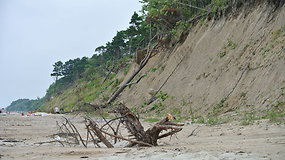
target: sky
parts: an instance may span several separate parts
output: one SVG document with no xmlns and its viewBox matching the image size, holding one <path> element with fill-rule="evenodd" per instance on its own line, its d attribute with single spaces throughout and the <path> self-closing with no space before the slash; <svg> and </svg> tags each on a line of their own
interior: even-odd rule
<svg viewBox="0 0 285 160">
<path fill-rule="evenodd" d="M 53 69 L 53 64 L 57 61 L 65 62 L 67 60 L 85 56 L 90 57 L 94 54 L 94 49 L 99 46 L 104 45 L 106 42 L 111 41 L 116 32 L 125 29 L 129 26 L 129 22 L 133 13 L 141 9 L 141 5 L 138 0 L 0 0 L 0 107 L 6 107 L 13 101 L 23 98 L 34 99 L 44 96 L 48 87 L 55 81 L 50 75 Z"/>
</svg>

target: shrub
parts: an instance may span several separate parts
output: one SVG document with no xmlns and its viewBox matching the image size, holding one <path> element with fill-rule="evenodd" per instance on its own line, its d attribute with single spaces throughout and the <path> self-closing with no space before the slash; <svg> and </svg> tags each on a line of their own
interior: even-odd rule
<svg viewBox="0 0 285 160">
<path fill-rule="evenodd" d="M 220 52 L 216 55 L 219 56 L 221 58 L 225 56 L 227 52 L 225 51 L 221 51 L 223 52 Z"/>
<path fill-rule="evenodd" d="M 170 96 L 168 94 L 161 91 L 156 95 L 156 98 L 161 99 L 163 101 L 164 101 Z"/>
</svg>

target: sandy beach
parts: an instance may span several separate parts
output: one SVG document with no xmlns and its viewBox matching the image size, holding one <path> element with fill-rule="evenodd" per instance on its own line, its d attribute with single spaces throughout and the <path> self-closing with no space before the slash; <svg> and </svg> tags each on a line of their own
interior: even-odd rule
<svg viewBox="0 0 285 160">
<path fill-rule="evenodd" d="M 18 115 L 7 115 L 5 116 L 0 116 L 0 159 L 7 160 L 13 159 L 22 160 L 35 160 L 39 159 L 44 160 L 52 159 L 69 160 L 83 159 L 94 160 L 110 160 L 117 159 L 121 160 L 128 159 L 153 160 L 167 160 L 176 159 L 183 160 L 185 159 L 198 160 L 282 160 L 285 156 L 285 125 L 273 124 L 265 120 L 255 122 L 253 125 L 243 126 L 238 123 L 232 123 L 217 125 L 193 124 L 186 122 L 183 130 L 176 135 L 169 138 L 165 138 L 159 141 L 159 146 L 155 147 L 142 147 L 124 148 L 125 142 L 122 141 L 115 145 L 116 147 L 111 149 L 107 148 L 96 148 L 90 143 L 87 148 L 80 146 L 63 146 L 58 143 L 46 143 L 40 144 L 40 142 L 48 142 L 53 140 L 52 135 L 58 132 L 57 130 L 56 121 L 62 121 L 62 115 L 32 116 L 27 117 Z M 80 133 L 85 134 L 83 118 L 78 116 L 63 115 L 70 119 L 78 128 Z M 152 125 L 152 123 L 144 123 L 145 129 Z M 197 127 L 192 136 L 188 135 Z"/>
</svg>

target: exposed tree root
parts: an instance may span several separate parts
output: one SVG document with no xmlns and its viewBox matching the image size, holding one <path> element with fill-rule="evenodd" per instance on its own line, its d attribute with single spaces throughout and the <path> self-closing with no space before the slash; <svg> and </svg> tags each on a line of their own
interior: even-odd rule
<svg viewBox="0 0 285 160">
<path fill-rule="evenodd" d="M 81 143 L 84 147 L 88 147 L 88 142 L 92 141 L 95 147 L 101 147 L 98 143 L 102 143 L 109 148 L 113 148 L 114 146 L 111 142 L 112 138 L 114 138 L 114 144 L 119 140 L 127 141 L 131 144 L 129 146 L 139 145 L 140 146 L 148 146 L 150 147 L 158 145 L 157 140 L 163 138 L 174 135 L 182 130 L 181 126 L 185 125 L 171 121 L 175 118 L 169 114 L 164 118 L 153 126 L 145 131 L 138 117 L 133 113 L 125 106 L 123 104 L 119 104 L 119 106 L 112 110 L 111 113 L 115 113 L 121 116 L 108 121 L 104 118 L 103 118 L 105 122 L 100 128 L 99 124 L 90 118 L 85 118 L 86 134 L 86 140 L 84 140 L 73 123 L 71 121 L 64 117 L 64 121 L 61 125 L 57 123 L 60 133 L 53 135 L 52 138 L 57 136 L 56 141 L 51 141 L 50 143 L 55 142 L 63 143 L 80 145 Z M 119 135 L 119 131 L 123 129 L 121 124 L 123 124 L 127 130 L 134 138 L 130 139 L 123 136 Z M 161 134 L 163 130 L 169 131 L 168 132 Z M 115 126 L 113 122 L 118 122 Z M 113 134 L 109 132 L 112 130 Z M 50 142 L 42 142 L 44 143 L 48 143 Z"/>
</svg>

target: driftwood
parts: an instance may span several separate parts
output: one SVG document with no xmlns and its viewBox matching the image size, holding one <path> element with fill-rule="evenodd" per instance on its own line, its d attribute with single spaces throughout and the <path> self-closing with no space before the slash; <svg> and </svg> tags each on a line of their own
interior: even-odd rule
<svg viewBox="0 0 285 160">
<path fill-rule="evenodd" d="M 113 146 L 106 138 L 102 133 L 102 130 L 99 129 L 97 123 L 90 119 L 86 119 L 89 124 L 86 126 L 91 127 L 96 134 L 97 137 L 109 148 L 113 148 Z"/>
<path fill-rule="evenodd" d="M 108 135 L 112 137 L 119 138 L 117 139 L 125 140 L 132 143 L 137 144 L 145 145 L 146 146 L 151 146 L 149 147 L 153 146 L 147 143 L 142 142 L 133 140 L 126 138 L 124 138 L 124 137 L 111 134 L 102 130 L 100 131 L 103 132 L 103 133 Z"/>
<path fill-rule="evenodd" d="M 157 140 L 163 138 L 174 135 L 175 134 L 182 130 L 181 126 L 185 124 L 181 124 L 171 121 L 175 118 L 169 114 L 164 118 L 153 126 L 145 131 L 138 117 L 133 113 L 125 106 L 123 104 L 119 104 L 119 106 L 112 110 L 111 113 L 119 114 L 119 117 L 113 119 L 108 121 L 103 117 L 105 123 L 100 127 L 98 123 L 94 120 L 90 118 L 85 118 L 86 134 L 87 132 L 86 139 L 82 137 L 76 127 L 71 121 L 64 117 L 64 121 L 62 125 L 57 123 L 60 133 L 56 134 L 51 137 L 57 136 L 59 138 L 55 140 L 57 141 L 43 142 L 41 143 L 49 143 L 58 142 L 64 146 L 63 143 L 80 145 L 81 143 L 84 147 L 88 147 L 88 142 L 92 141 L 95 147 L 101 147 L 98 143 L 103 143 L 106 147 L 111 148 L 115 147 L 110 140 L 114 137 L 114 145 L 119 139 L 131 143 L 127 146 L 132 146 L 136 145 L 143 146 L 148 146 L 150 147 L 158 145 Z M 134 138 L 127 138 L 119 134 L 119 130 L 122 129 L 123 124 L 127 130 Z M 161 135 L 161 133 L 163 130 L 169 131 Z M 67 137 L 71 137 L 71 139 L 65 138 Z M 112 130 L 113 134 L 109 132 Z M 117 122 L 119 123 L 112 123 Z"/>
<path fill-rule="evenodd" d="M 193 136 L 195 131 L 199 128 L 199 126 L 195 128 L 187 137 Z M 196 132 L 196 134 L 197 134 L 197 133 Z"/>
<path fill-rule="evenodd" d="M 35 144 L 42 145 L 42 144 L 53 143 L 60 143 L 64 148 L 64 146 L 63 142 L 56 140 L 52 141 L 42 142 L 33 143 Z"/>
<path fill-rule="evenodd" d="M 129 132 L 134 136 L 136 140 L 146 143 L 153 146 L 157 146 L 157 140 L 165 137 L 170 136 L 182 130 L 182 128 L 176 126 L 182 126 L 185 124 L 180 124 L 175 122 L 171 122 L 172 119 L 173 121 L 173 116 L 170 115 L 170 114 L 152 127 L 145 131 L 137 116 L 133 113 L 125 106 L 121 103 L 118 107 L 113 110 L 114 113 L 118 113 L 123 117 L 121 120 L 125 125 Z M 168 129 L 172 130 L 167 133 L 160 135 L 160 133 L 164 130 L 170 130 Z"/>
<path fill-rule="evenodd" d="M 74 125 L 74 124 L 70 122 L 67 118 L 63 117 L 66 121 L 67 124 L 69 125 L 73 132 L 74 133 L 77 135 L 78 135 L 78 137 L 84 146 L 85 147 L 87 148 L 86 144 L 84 143 L 82 137 L 79 133 L 77 129 Z M 78 141 L 78 140 L 76 137 L 77 141 Z"/>
</svg>

